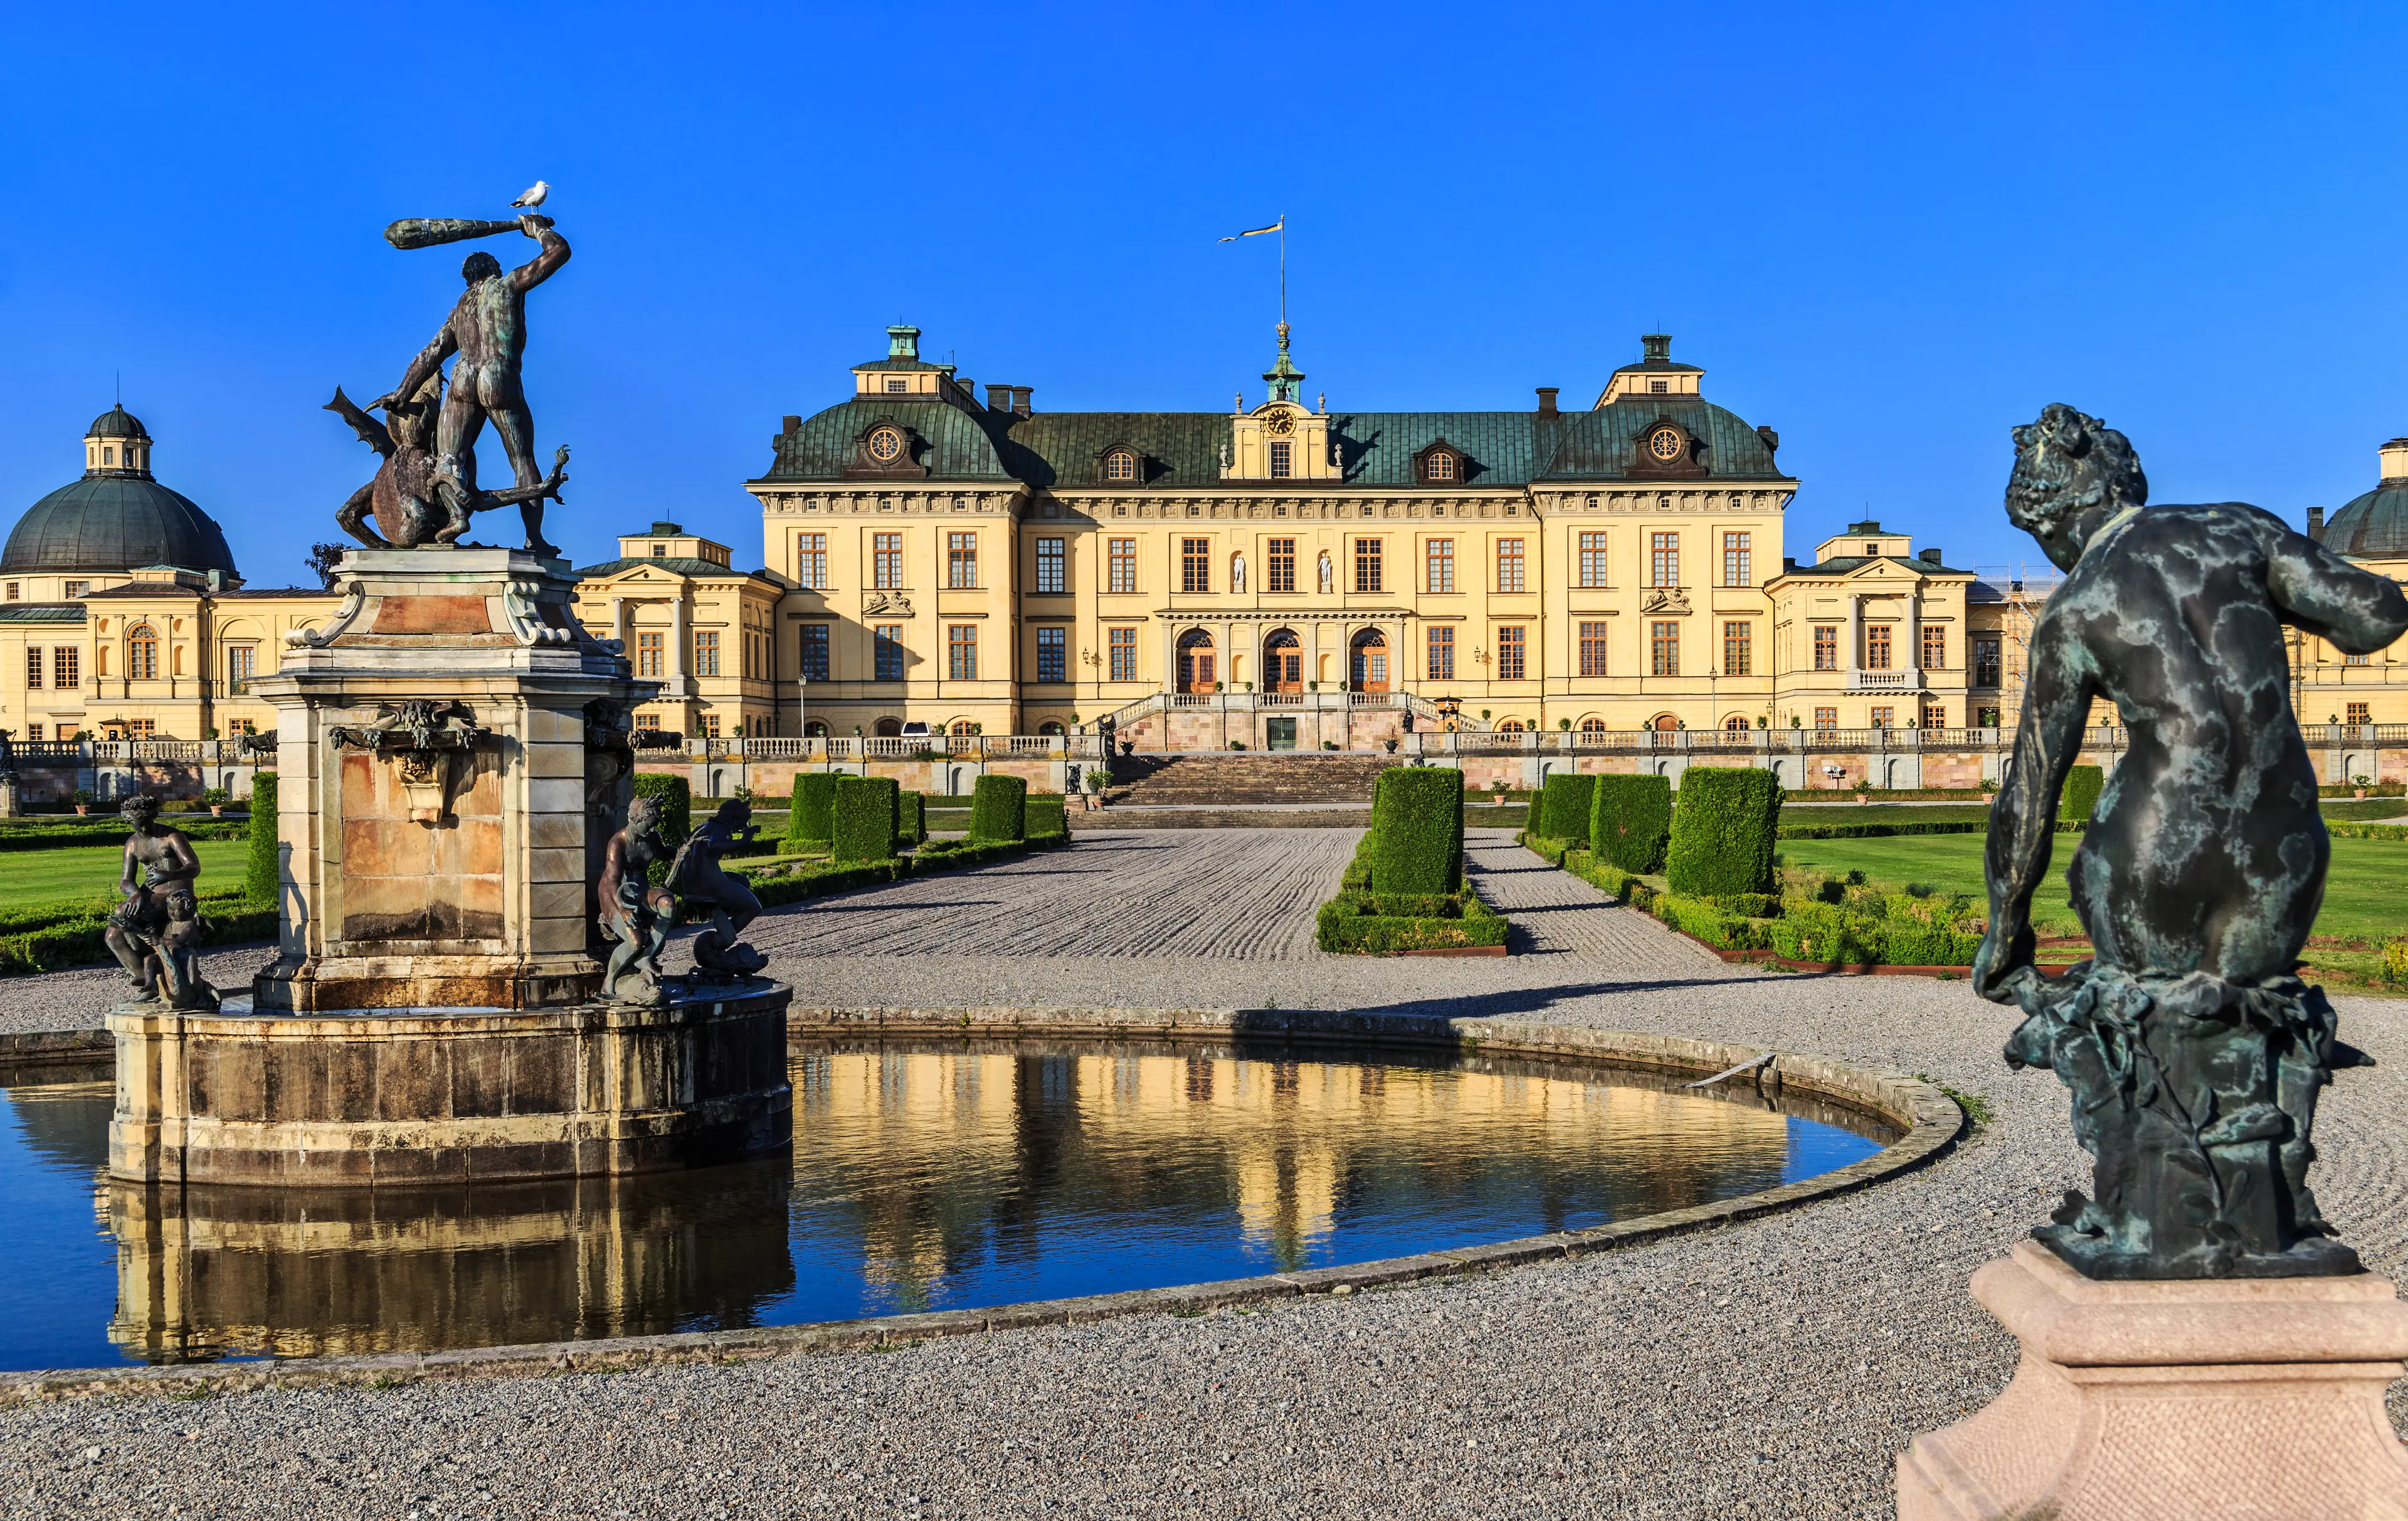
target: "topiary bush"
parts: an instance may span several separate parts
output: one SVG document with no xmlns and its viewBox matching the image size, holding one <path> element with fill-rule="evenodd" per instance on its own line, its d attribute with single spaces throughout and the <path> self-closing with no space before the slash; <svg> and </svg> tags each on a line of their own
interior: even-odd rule
<svg viewBox="0 0 2408 1521">
<path fill-rule="evenodd" d="M 1372 887 L 1383 894 L 1443 894 L 1455 892 L 1462 881 L 1463 783 L 1460 770 L 1441 768 L 1394 768 L 1383 772 L 1375 787 L 1368 861 Z"/>
<path fill-rule="evenodd" d="M 1705 898 L 1777 891 L 1774 859 L 1782 791 L 1778 777 L 1770 770 L 1691 767 L 1684 772 L 1674 808 L 1665 869 L 1669 888 L 1676 894 Z"/>
<path fill-rule="evenodd" d="M 976 779 L 973 789 L 968 838 L 982 841 L 1019 841 L 1026 839 L 1026 809 L 1027 784 L 1025 779 L 999 775 L 981 775 Z"/>
<path fill-rule="evenodd" d="M 1662 776 L 1605 774 L 1594 778 L 1589 847 L 1603 862 L 1624 872 L 1644 875 L 1661 871 L 1671 825 L 1673 799 L 1670 780 Z"/>
<path fill-rule="evenodd" d="M 1542 811 L 1549 824 L 1548 838 L 1563 840 L 1581 849 L 1589 847 L 1595 775 L 1560 774 L 1550 774 L 1544 782 Z"/>
<path fill-rule="evenodd" d="M 2090 820 L 2103 788 L 2104 771 L 2100 766 L 2075 765 L 2069 771 L 2059 798 L 2058 818 L 2064 822 L 2086 823 Z"/>
<path fill-rule="evenodd" d="M 823 771 L 797 773 L 791 799 L 785 839 L 798 842 L 826 842 L 832 839 L 832 804 L 839 773 Z"/>
<path fill-rule="evenodd" d="M 280 898 L 278 793 L 278 773 L 263 769 L 254 775 L 250 804 L 249 845 L 244 883 L 245 897 L 256 904 L 275 904 Z"/>
<path fill-rule="evenodd" d="M 1068 834 L 1065 795 L 1031 793 L 1025 796 L 1024 811 L 1025 839 L 1033 843 L 1040 841 L 1066 842 Z"/>
<path fill-rule="evenodd" d="M 1526 804 L 1523 833 L 1527 837 L 1536 838 L 1548 838 L 1544 824 L 1544 790 L 1543 786 L 1531 792 Z"/>
<path fill-rule="evenodd" d="M 838 861 L 873 861 L 895 857 L 899 818 L 899 784 L 891 778 L 847 777 L 838 778 L 832 806 L 832 859 Z"/>
<path fill-rule="evenodd" d="M 926 840 L 926 830 L 924 796 L 916 791 L 904 790 L 899 793 L 898 837 L 900 844 L 916 848 Z"/>
<path fill-rule="evenodd" d="M 659 836 L 672 856 L 676 848 L 683 842 L 691 828 L 691 791 L 686 778 L 669 774 L 638 772 L 634 779 L 634 795 L 656 799 L 660 812 Z M 653 885 L 666 885 L 672 860 L 662 860 L 652 865 L 649 875 Z"/>
</svg>

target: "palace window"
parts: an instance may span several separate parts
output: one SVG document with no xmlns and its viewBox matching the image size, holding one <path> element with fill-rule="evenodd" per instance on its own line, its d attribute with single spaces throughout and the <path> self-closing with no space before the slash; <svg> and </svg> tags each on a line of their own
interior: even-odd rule
<svg viewBox="0 0 2408 1521">
<path fill-rule="evenodd" d="M 2347 666 L 2364 666 L 2370 664 L 2371 656 L 2365 653 L 2344 653 L 2344 664 Z"/>
<path fill-rule="evenodd" d="M 1873 624 L 1866 627 L 1866 668 L 1870 670 L 1887 670 L 1892 668 L 1892 626 L 1885 624 Z"/>
<path fill-rule="evenodd" d="M 26 737 L 29 741 L 36 743 L 42 742 L 44 736 L 44 725 L 37 723 L 29 723 L 26 726 Z"/>
<path fill-rule="evenodd" d="M 1182 592 L 1197 594 L 1210 593 L 1210 539 L 1199 538 L 1189 538 L 1182 539 Z"/>
<path fill-rule="evenodd" d="M 665 635 L 657 632 L 638 634 L 638 677 L 659 678 L 665 674 L 664 667 Z"/>
<path fill-rule="evenodd" d="M 825 624 L 798 624 L 799 643 L 798 669 L 801 679 L 807 682 L 824 682 L 830 679 L 830 627 Z"/>
<path fill-rule="evenodd" d="M 1435 594 L 1446 594 L 1455 592 L 1454 539 L 1449 538 L 1435 538 L 1426 541 L 1426 591 Z"/>
<path fill-rule="evenodd" d="M 1927 626 L 1921 630 L 1921 664 L 1924 668 L 1936 670 L 1946 668 L 1945 649 L 1945 629 L 1938 627 Z"/>
<path fill-rule="evenodd" d="M 902 681 L 905 673 L 905 655 L 902 637 L 904 628 L 899 624 L 880 624 L 873 627 L 873 680 L 884 682 Z"/>
<path fill-rule="evenodd" d="M 1584 622 L 1579 624 L 1578 640 L 1579 674 L 1584 677 L 1602 677 L 1608 675 L 1608 624 L 1603 621 Z"/>
<path fill-rule="evenodd" d="M 1680 586 L 1679 565 L 1679 537 L 1677 532 L 1656 532 L 1651 535 L 1651 585 L 1665 588 Z"/>
<path fill-rule="evenodd" d="M 1649 383 L 1650 395 L 1668 395 L 1670 390 L 1669 381 L 1662 380 L 1651 380 Z"/>
<path fill-rule="evenodd" d="M 1520 537 L 1497 539 L 1497 591 L 1501 592 L 1522 592 L 1526 586 L 1524 569 L 1524 541 Z"/>
<path fill-rule="evenodd" d="M 2000 726 L 2001 710 L 1996 707 L 1987 707 L 1975 710 L 1974 722 L 1976 727 L 1996 728 Z"/>
<path fill-rule="evenodd" d="M 958 681 L 977 679 L 977 626 L 973 624 L 954 624 L 948 627 L 948 678 Z"/>
<path fill-rule="evenodd" d="M 826 535 L 823 533 L 804 533 L 797 537 L 796 573 L 799 584 L 806 589 L 826 589 L 827 583 Z"/>
<path fill-rule="evenodd" d="M 1607 533 L 1601 531 L 1584 532 L 1579 533 L 1579 585 L 1584 588 L 1602 588 L 1608 585 Z"/>
<path fill-rule="evenodd" d="M 133 680 L 155 680 L 158 674 L 158 640 L 154 630 L 146 624 L 136 626 L 129 639 L 128 650 L 127 677 Z"/>
<path fill-rule="evenodd" d="M 1269 474 L 1272 479 L 1286 479 L 1292 476 L 1293 445 L 1289 440 L 1273 440 L 1269 446 Z"/>
<path fill-rule="evenodd" d="M 1818 731 L 1835 731 L 1838 726 L 1836 707 L 1818 706 L 1813 709 L 1813 726 Z"/>
<path fill-rule="evenodd" d="M 1972 639 L 1972 659 L 1973 663 L 1972 684 L 1985 687 L 1998 687 L 2002 681 L 2001 638 L 1997 635 L 1975 635 Z"/>
<path fill-rule="evenodd" d="M 1819 671 L 1831 671 L 1839 668 L 1838 654 L 1839 629 L 1832 625 L 1815 626 L 1813 631 L 1813 668 Z"/>
<path fill-rule="evenodd" d="M 1433 451 L 1426 456 L 1424 477 L 1426 481 L 1452 482 L 1457 479 L 1456 456 L 1443 449 Z"/>
<path fill-rule="evenodd" d="M 717 631 L 696 631 L 694 636 L 694 674 L 697 676 L 720 676 L 720 639 Z"/>
<path fill-rule="evenodd" d="M 1134 682 L 1138 680 L 1137 662 L 1137 630 L 1133 627 L 1112 627 L 1108 632 L 1110 665 L 1110 680 L 1116 682 Z"/>
<path fill-rule="evenodd" d="M 1937 703 L 1926 703 L 1921 708 L 1921 726 L 1927 730 L 1947 727 L 1945 707 Z"/>
<path fill-rule="evenodd" d="M 21 591 L 21 583 L 16 581 L 8 581 L 6 586 L 6 601 L 14 602 L 20 600 Z"/>
<path fill-rule="evenodd" d="M 1105 479 L 1115 481 L 1134 481 L 1138 477 L 1136 455 L 1129 450 L 1114 450 L 1107 455 L 1105 463 Z"/>
<path fill-rule="evenodd" d="M 948 535 L 948 587 L 955 589 L 974 589 L 978 586 L 977 535 L 970 532 L 955 532 Z"/>
<path fill-rule="evenodd" d="M 2353 726 L 2361 726 L 2371 723 L 2370 705 L 2365 702 L 2351 702 L 2344 705 L 2344 723 Z"/>
<path fill-rule="evenodd" d="M 1752 675 L 1752 623 L 1745 621 L 1727 621 L 1723 626 L 1723 676 L 1743 677 Z"/>
<path fill-rule="evenodd" d="M 1584 735 L 1602 736 L 1608 732 L 1607 723 L 1602 717 L 1591 715 L 1581 720 L 1579 726 L 1579 732 Z"/>
<path fill-rule="evenodd" d="M 232 692 L 240 694 L 255 675 L 256 648 L 249 645 L 238 645 L 226 648 L 227 679 Z"/>
<path fill-rule="evenodd" d="M 1439 625 L 1426 628 L 1426 664 L 1427 679 L 1431 681 L 1453 681 L 1455 676 L 1455 629 L 1450 626 Z"/>
<path fill-rule="evenodd" d="M 1273 538 L 1267 540 L 1266 591 L 1276 593 L 1292 593 L 1296 591 L 1297 542 L 1294 538 Z"/>
<path fill-rule="evenodd" d="M 79 650 L 68 647 L 59 647 L 52 652 L 53 688 L 64 690 L 75 688 L 79 683 Z"/>
<path fill-rule="evenodd" d="M 1127 538 L 1116 538 L 1108 540 L 1108 591 L 1116 594 L 1134 594 L 1138 589 L 1137 540 Z"/>
<path fill-rule="evenodd" d="M 91 584 L 89 581 L 72 580 L 62 582 L 62 595 L 68 600 L 82 598 L 90 594 Z"/>
<path fill-rule="evenodd" d="M 889 394 L 908 394 L 909 385 L 906 380 L 899 378 L 888 378 L 884 383 L 885 392 Z"/>
<path fill-rule="evenodd" d="M 1651 623 L 1651 671 L 1654 676 L 1677 676 L 1679 672 L 1679 624 L 1677 621 L 1657 621 Z"/>
<path fill-rule="evenodd" d="M 1521 720 L 1509 718 L 1498 722 L 1496 731 L 1500 734 L 1518 734 L 1526 732 L 1526 725 Z"/>
<path fill-rule="evenodd" d="M 877 533 L 873 535 L 873 587 L 877 589 L 899 589 L 903 586 L 901 533 Z"/>
<path fill-rule="evenodd" d="M 1066 629 L 1060 626 L 1041 626 L 1037 631 L 1037 681 L 1040 682 L 1062 682 L 1068 680 L 1067 667 Z"/>
<path fill-rule="evenodd" d="M 709 739 L 716 739 L 722 737 L 720 716 L 714 713 L 706 713 L 699 716 L 700 737 Z"/>
<path fill-rule="evenodd" d="M 26 652 L 26 684 L 29 689 L 41 689 L 44 684 L 45 664 L 45 653 L 41 647 L 29 647 Z"/>
<path fill-rule="evenodd" d="M 1498 675 L 1499 680 L 1515 681 L 1526 679 L 1526 630 L 1519 626 L 1505 626 L 1498 629 Z"/>
<path fill-rule="evenodd" d="M 1733 587 L 1752 586 L 1752 535 L 1747 532 L 1726 532 L 1723 536 L 1723 555 L 1724 585 Z"/>
<path fill-rule="evenodd" d="M 1383 591 L 1383 540 L 1378 538 L 1356 538 L 1354 542 L 1354 590 L 1358 593 L 1376 593 Z"/>
<path fill-rule="evenodd" d="M 663 543 L 656 542 L 651 545 L 651 557 L 664 559 L 667 557 L 667 546 Z"/>
<path fill-rule="evenodd" d="M 632 726 L 637 731 L 658 732 L 661 727 L 660 714 L 652 712 L 635 714 Z"/>
<path fill-rule="evenodd" d="M 1875 729 L 1889 729 L 1895 727 L 1895 709 L 1888 706 L 1879 706 L 1870 709 L 1870 726 Z"/>
<path fill-rule="evenodd" d="M 1039 538 L 1037 542 L 1037 583 L 1035 589 L 1038 594 L 1059 594 L 1067 592 L 1065 540 L 1060 538 Z"/>
</svg>

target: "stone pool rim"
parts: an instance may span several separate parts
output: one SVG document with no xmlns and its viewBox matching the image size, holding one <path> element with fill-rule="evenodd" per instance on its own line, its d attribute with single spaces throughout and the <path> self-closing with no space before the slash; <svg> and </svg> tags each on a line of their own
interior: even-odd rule
<svg viewBox="0 0 2408 1521">
<path fill-rule="evenodd" d="M 1924 1078 L 1779 1048 L 1518 1020 L 1263 1009 L 998 1008 L 791 1009 L 789 1045 L 868 1036 L 1179 1040 L 1263 1037 L 1357 1046 L 1389 1044 L 1495 1055 L 1579 1058 L 1588 1063 L 1669 1074 L 1710 1075 L 1770 1054 L 1775 1083 L 1891 1125 L 1903 1134 L 1876 1155 L 1809 1179 L 1737 1198 L 1574 1230 L 1293 1272 L 980 1308 L 744 1328 L 446 1350 L 229 1363 L 198 1363 L 0 1372 L 0 1408 L 62 1399 L 107 1395 L 197 1399 L 257 1390 L 336 1386 L 388 1387 L 419 1380 L 619 1371 L 658 1363 L 719 1362 L 902 1347 L 946 1337 L 1096 1321 L 1140 1313 L 1200 1314 L 1222 1309 L 1331 1296 L 1588 1255 L 1763 1217 L 1859 1189 L 1933 1161 L 1955 1147 L 1971 1123 L 1957 1102 Z M 16 1040 L 0 1040 L 0 1067 L 27 1070 L 63 1063 L 75 1035 L 58 1031 L 21 1051 Z M 76 1055 L 105 1060 L 104 1053 L 82 1046 Z"/>
</svg>

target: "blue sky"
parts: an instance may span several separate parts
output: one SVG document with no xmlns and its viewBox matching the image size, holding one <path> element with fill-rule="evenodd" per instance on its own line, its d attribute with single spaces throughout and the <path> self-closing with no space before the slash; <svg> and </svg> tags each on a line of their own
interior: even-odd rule
<svg viewBox="0 0 2408 1521">
<path fill-rule="evenodd" d="M 1783 434 L 1782 462 L 1806 483 L 1789 516 L 1792 554 L 1867 512 L 1971 565 L 2039 559 L 2001 515 L 2009 426 L 2062 399 L 2130 433 L 2162 501 L 2239 497 L 2298 519 L 2372 486 L 2376 445 L 2408 427 L 2401 343 L 2406 12 L 2369 7 L 1557 6 L 1538 22 L 1484 7 L 916 6 L 763 9 L 479 4 L 444 24 L 425 7 L 209 8 L 118 4 L 103 27 L 75 7 L 13 7 L 0 22 L 0 309 L 13 352 L 0 369 L 0 507 L 12 514 L 80 471 L 79 436 L 115 383 L 157 438 L 158 473 L 223 521 L 252 585 L 284 583 L 373 460 L 322 403 L 382 391 L 449 309 L 461 251 L 392 251 L 378 232 L 400 215 L 494 216 L 539 176 L 576 260 L 534 297 L 528 379 L 542 453 L 568 442 L 574 477 L 552 535 L 582 564 L 660 515 L 759 553 L 758 518 L 738 482 L 765 468 L 779 417 L 832 404 L 897 320 L 978 380 L 1032 385 L 1039 409 L 1214 409 L 1260 394 L 1277 302 L 1271 240 L 1212 240 L 1287 211 L 1297 360 L 1336 409 L 1522 409 L 1542 384 L 1583 406 L 1659 323 L 1716 400 Z"/>
</svg>

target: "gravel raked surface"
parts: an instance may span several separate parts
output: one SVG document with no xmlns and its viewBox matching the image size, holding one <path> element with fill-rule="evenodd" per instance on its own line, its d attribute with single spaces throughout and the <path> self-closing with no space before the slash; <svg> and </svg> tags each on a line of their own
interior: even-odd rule
<svg viewBox="0 0 2408 1521">
<path fill-rule="evenodd" d="M 1966 1295 L 1965 1282 L 2086 1176 L 2053 1076 L 2006 1071 L 1998 1052 L 2013 1018 L 1950 982 L 1786 975 L 1727 967 L 1498 839 L 1475 846 L 1484 888 L 1531 932 L 1530 954 L 1497 960 L 1355 961 L 1322 956 L 1276 926 L 1257 927 L 1253 958 L 1218 967 L 1208 947 L 1169 940 L 1175 954 L 1028 954 L 989 931 L 972 952 L 824 954 L 813 908 L 765 920 L 759 940 L 813 1002 L 939 1005 L 1036 1001 L 1403 1008 L 1493 1013 L 1780 1045 L 1919 1072 L 1988 1099 L 1993 1120 L 1931 1168 L 1787 1214 L 1574 1262 L 1195 1318 L 1154 1316 L 935 1342 L 905 1350 L 564 1377 L 240 1395 L 198 1401 L 83 1399 L 0 1413 L 0 1486 L 11 1515 L 1224 1517 L 1382 1518 L 1890 1515 L 1890 1460 L 1908 1440 L 1988 1400 L 2012 1372 L 2014 1343 Z M 2320 1127 L 2319 1197 L 2379 1272 L 2408 1271 L 2408 1004 L 2344 998 L 2344 1032 L 2382 1064 L 2338 1073 Z M 1142 938 L 1176 920 L 1180 868 L 1085 837 L 1067 854 L 850 897 L 842 906 L 949 886 L 957 904 L 1006 873 L 1066 914 L 1117 897 Z M 1243 892 L 1242 857 L 1333 881 L 1353 837 L 1334 831 L 1319 844 L 1234 830 L 1148 838 L 1194 854 L 1193 878 Z M 1030 899 L 1018 894 L 987 911 L 1027 924 Z M 1110 936 L 1085 918 L 1054 933 Z"/>
</svg>

